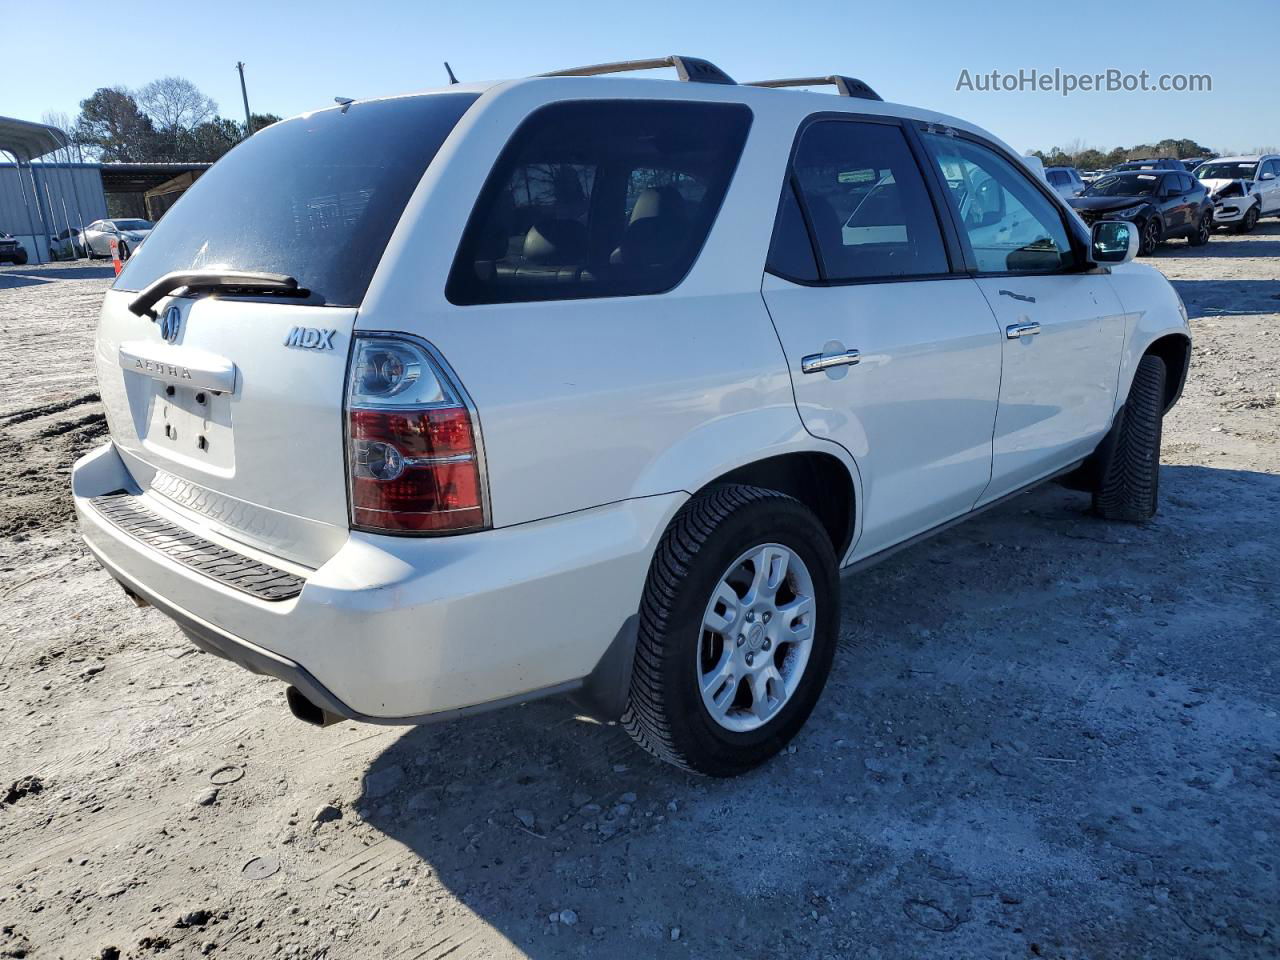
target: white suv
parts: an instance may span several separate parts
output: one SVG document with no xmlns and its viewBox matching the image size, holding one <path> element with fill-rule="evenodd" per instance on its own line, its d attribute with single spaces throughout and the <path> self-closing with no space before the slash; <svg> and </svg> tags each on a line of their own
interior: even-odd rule
<svg viewBox="0 0 1280 960">
<path fill-rule="evenodd" d="M 1127 223 L 1084 224 L 998 139 L 955 118 L 883 102 L 855 79 L 836 77 L 737 85 L 706 61 L 672 58 L 345 104 L 284 121 L 255 135 L 214 166 L 168 213 L 104 298 L 95 357 L 112 440 L 77 463 L 72 487 L 87 544 L 131 596 L 168 614 L 201 648 L 287 682 L 294 714 L 312 722 L 418 723 L 560 692 L 625 727 L 654 755 L 708 775 L 738 774 L 777 752 L 802 726 L 825 684 L 840 628 L 839 576 L 1051 477 L 1090 491 L 1101 516 L 1141 522 L 1155 512 L 1161 422 L 1185 379 L 1191 341 L 1181 301 L 1159 272 L 1130 262 L 1138 239 Z M 688 82 L 590 75 L 667 63 Z M 844 96 L 770 87 L 830 81 Z"/>
<path fill-rule="evenodd" d="M 1252 232 L 1261 216 L 1280 216 L 1280 155 L 1254 155 L 1219 158 L 1205 163 L 1196 168 L 1195 175 L 1207 188 L 1214 205 L 1214 225 L 1230 228 L 1239 233 Z"/>
</svg>

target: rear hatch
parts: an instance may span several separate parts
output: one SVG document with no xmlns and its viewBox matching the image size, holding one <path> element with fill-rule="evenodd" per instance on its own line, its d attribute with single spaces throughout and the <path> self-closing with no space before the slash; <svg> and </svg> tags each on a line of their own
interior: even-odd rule
<svg viewBox="0 0 1280 960">
<path fill-rule="evenodd" d="M 213 166 L 169 211 L 125 267 L 103 304 L 96 349 L 97 373 L 113 439 L 137 485 L 200 525 L 306 566 L 319 566 L 341 546 L 349 529 L 342 410 L 346 366 L 357 310 L 399 217 L 432 159 L 476 94 L 444 93 L 356 103 L 284 121 L 254 135 Z M 138 316 L 128 308 L 140 291 L 175 271 L 272 273 L 293 277 L 304 295 L 220 294 L 181 289 L 155 303 L 152 316 Z"/>
</svg>

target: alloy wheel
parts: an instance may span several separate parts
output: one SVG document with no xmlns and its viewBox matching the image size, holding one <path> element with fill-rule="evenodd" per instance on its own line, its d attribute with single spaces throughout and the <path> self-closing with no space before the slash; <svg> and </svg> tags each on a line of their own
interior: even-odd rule
<svg viewBox="0 0 1280 960">
<path fill-rule="evenodd" d="M 800 556 L 782 544 L 770 543 L 751 548 L 736 559 L 720 579 L 704 612 L 697 656 L 697 681 L 704 705 L 717 725 L 741 734 L 758 729 L 778 715 L 800 685 L 813 645 L 816 608 L 813 578 Z"/>
<path fill-rule="evenodd" d="M 1151 219 L 1146 224 L 1143 231 L 1142 252 L 1148 254 L 1153 253 L 1159 242 L 1159 228 L 1155 220 Z"/>
</svg>

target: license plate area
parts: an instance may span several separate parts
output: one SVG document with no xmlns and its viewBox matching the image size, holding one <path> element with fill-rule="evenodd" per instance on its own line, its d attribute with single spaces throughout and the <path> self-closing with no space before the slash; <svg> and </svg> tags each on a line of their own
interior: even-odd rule
<svg viewBox="0 0 1280 960">
<path fill-rule="evenodd" d="M 142 442 L 145 447 L 171 460 L 179 461 L 209 472 L 229 476 L 234 473 L 234 446 L 230 395 L 208 389 L 150 381 L 152 392 L 148 420 Z"/>
</svg>

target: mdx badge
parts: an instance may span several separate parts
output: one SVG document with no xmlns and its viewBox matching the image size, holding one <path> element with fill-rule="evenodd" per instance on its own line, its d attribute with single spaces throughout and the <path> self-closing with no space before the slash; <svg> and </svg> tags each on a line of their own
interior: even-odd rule
<svg viewBox="0 0 1280 960">
<path fill-rule="evenodd" d="M 333 329 L 324 329 L 295 326 L 288 333 L 284 341 L 284 346 L 318 350 L 330 350 L 334 349 L 333 339 L 337 331 Z"/>
</svg>

